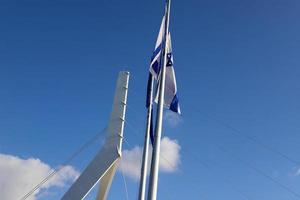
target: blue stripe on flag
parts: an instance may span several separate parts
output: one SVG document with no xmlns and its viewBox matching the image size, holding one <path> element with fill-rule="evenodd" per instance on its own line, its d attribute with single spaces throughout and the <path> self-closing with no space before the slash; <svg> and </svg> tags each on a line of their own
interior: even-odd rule
<svg viewBox="0 0 300 200">
<path fill-rule="evenodd" d="M 180 113 L 179 105 L 179 101 L 176 93 L 175 96 L 174 96 L 172 101 L 170 105 L 170 110 L 177 113 Z"/>
<path fill-rule="evenodd" d="M 155 61 L 151 66 L 151 67 L 156 74 L 159 74 L 160 68 L 159 61 Z"/>
<path fill-rule="evenodd" d="M 150 140 L 152 145 L 154 145 L 154 138 L 153 123 L 153 109 L 152 107 L 151 114 L 150 129 Z"/>
<path fill-rule="evenodd" d="M 151 88 L 153 79 L 152 78 L 152 74 L 149 72 L 147 87 L 146 102 L 146 107 L 149 108 L 151 101 L 150 103 L 151 95 L 150 97 L 151 93 Z"/>
<path fill-rule="evenodd" d="M 152 57 L 151 58 L 151 63 L 155 58 L 160 52 L 162 47 L 162 44 L 160 44 L 155 50 L 153 53 Z"/>
</svg>

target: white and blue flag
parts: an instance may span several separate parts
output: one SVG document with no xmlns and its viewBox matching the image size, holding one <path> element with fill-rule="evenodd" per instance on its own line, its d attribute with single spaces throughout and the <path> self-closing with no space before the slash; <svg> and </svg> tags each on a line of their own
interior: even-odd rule
<svg viewBox="0 0 300 200">
<path fill-rule="evenodd" d="M 151 58 L 150 69 L 150 71 L 152 75 L 156 80 L 158 79 L 161 63 L 162 46 L 164 33 L 165 25 L 165 17 L 163 17 L 159 32 L 159 34 L 156 43 L 155 48 L 153 52 L 153 54 Z"/>
<path fill-rule="evenodd" d="M 177 87 L 175 73 L 173 63 L 173 57 L 172 50 L 171 37 L 170 32 L 168 33 L 166 44 L 166 57 L 167 55 L 166 64 L 166 69 L 165 86 L 164 105 L 166 107 L 170 109 L 170 110 L 179 114 L 181 114 L 178 98 L 177 91 Z"/>
<path fill-rule="evenodd" d="M 175 73 L 173 63 L 173 57 L 172 50 L 171 37 L 169 32 L 166 39 L 166 68 L 165 87 L 164 106 L 174 112 L 181 114 L 180 108 L 178 100 L 177 89 Z M 164 29 L 165 23 L 165 17 L 163 17 L 158 37 L 156 43 L 152 58 L 151 57 L 150 71 L 152 75 L 158 82 L 159 84 L 159 78 L 161 66 L 161 60 L 163 44 Z M 157 103 L 158 95 L 158 91 L 155 100 L 156 104 Z"/>
</svg>

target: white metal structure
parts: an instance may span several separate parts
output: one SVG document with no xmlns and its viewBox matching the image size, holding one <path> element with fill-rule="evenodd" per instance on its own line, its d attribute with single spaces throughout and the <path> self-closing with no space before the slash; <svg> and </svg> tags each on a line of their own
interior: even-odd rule
<svg viewBox="0 0 300 200">
<path fill-rule="evenodd" d="M 98 194 L 96 200 L 106 200 L 108 192 L 111 186 L 112 180 L 121 158 L 122 144 L 124 126 L 126 107 L 128 87 L 129 77 L 129 72 L 119 72 L 119 75 L 114 98 L 112 111 L 107 129 L 106 141 L 103 147 L 97 154 L 75 182 L 65 194 L 61 200 L 83 200 L 96 184 L 100 181 L 99 186 L 100 186 Z"/>
</svg>

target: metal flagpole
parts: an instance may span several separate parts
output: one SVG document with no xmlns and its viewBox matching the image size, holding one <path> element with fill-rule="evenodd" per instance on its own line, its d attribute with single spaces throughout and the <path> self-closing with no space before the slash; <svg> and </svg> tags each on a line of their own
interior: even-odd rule
<svg viewBox="0 0 300 200">
<path fill-rule="evenodd" d="M 141 172 L 139 189 L 139 193 L 138 200 L 145 200 L 146 184 L 147 175 L 148 159 L 149 142 L 151 127 L 152 110 L 153 92 L 153 78 L 151 74 L 149 74 L 148 87 L 149 91 L 147 91 L 149 96 L 150 97 L 147 96 L 148 111 L 147 118 L 147 123 L 145 135 L 144 145 L 142 163 Z"/>
<path fill-rule="evenodd" d="M 162 51 L 162 61 L 160 76 L 159 92 L 158 101 L 157 114 L 155 130 L 154 141 L 152 157 L 149 187 L 148 196 L 148 200 L 156 200 L 157 196 L 158 176 L 159 169 L 160 149 L 161 136 L 162 128 L 163 110 L 164 106 L 164 99 L 165 81 L 165 77 L 166 71 L 165 67 L 166 63 L 166 49 L 167 37 L 169 30 L 169 20 L 170 8 L 171 0 L 166 0 L 165 27 L 163 45 L 164 45 Z"/>
</svg>

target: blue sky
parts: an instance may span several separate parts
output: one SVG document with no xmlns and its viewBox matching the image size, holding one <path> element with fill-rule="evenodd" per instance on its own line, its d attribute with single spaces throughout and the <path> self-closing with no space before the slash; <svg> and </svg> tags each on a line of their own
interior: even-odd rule
<svg viewBox="0 0 300 200">
<path fill-rule="evenodd" d="M 300 54 L 300 2 L 295 0 L 226 1 L 216 0 L 204 1 L 195 0 L 179 1 L 173 0 L 170 26 L 174 56 L 174 60 L 181 107 L 183 114 L 176 126 L 165 121 L 163 135 L 172 139 L 176 139 L 181 147 L 181 163 L 176 173 L 164 173 L 160 175 L 159 199 L 204 199 L 208 200 L 221 199 L 226 200 L 241 199 L 266 200 L 295 200 L 299 198 L 282 187 L 286 187 L 300 195 L 300 176 L 295 175 L 300 166 L 300 103 Z M 0 153 L 16 156 L 25 159 L 31 157 L 38 158 L 52 167 L 59 165 L 82 144 L 105 127 L 110 112 L 117 73 L 121 70 L 131 71 L 130 88 L 128 102 L 127 122 L 135 126 L 138 134 L 134 134 L 132 129 L 126 126 L 125 134 L 131 146 L 123 145 L 126 150 L 142 144 L 145 119 L 145 91 L 150 57 L 155 43 L 164 7 L 164 1 L 113 0 L 109 1 L 50 0 L 11 1 L 1 0 L 0 8 Z M 98 149 L 98 145 L 94 144 L 70 165 L 81 171 Z M 124 199 L 124 188 L 121 176 L 119 172 L 112 187 L 110 200 Z M 43 195 L 40 200 L 57 199 L 67 188 L 52 188 L 49 195 Z M 129 199 L 137 199 L 137 182 L 127 178 Z M 292 162 L 279 155 L 284 154 L 298 162 Z M 227 126 L 231 126 L 240 131 L 235 132 Z M 278 182 L 271 182 L 265 175 Z M 278 152 L 267 150 L 266 146 Z M 256 138 L 255 142 L 248 138 Z"/>
</svg>

